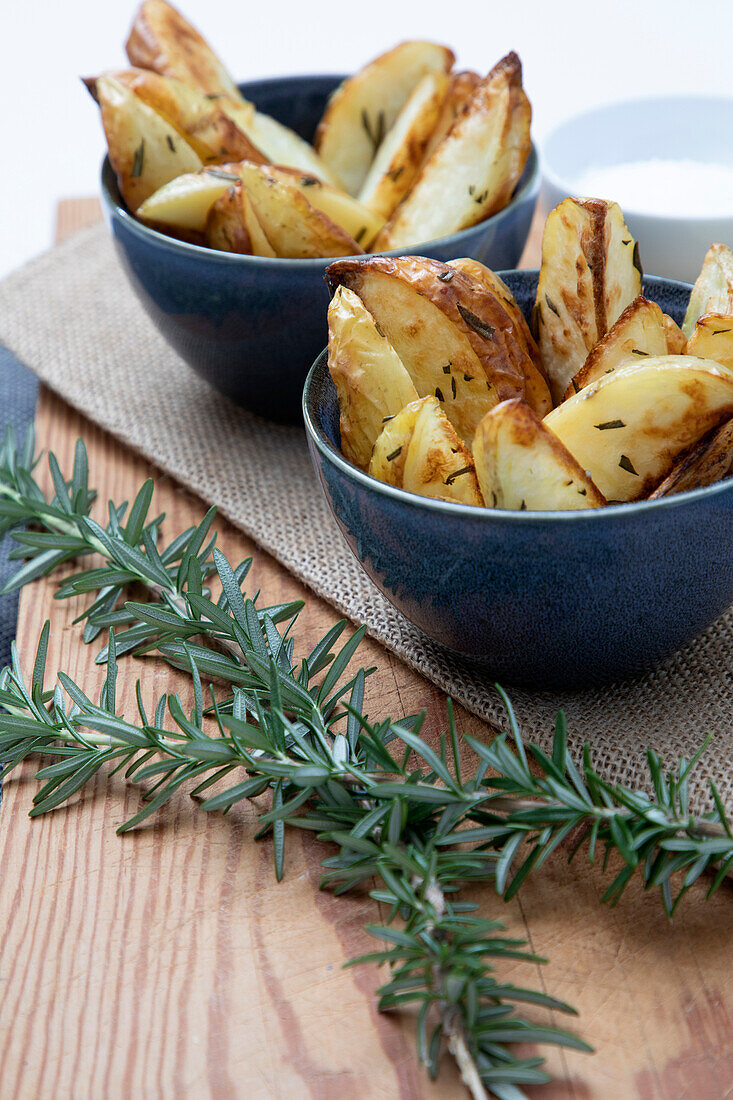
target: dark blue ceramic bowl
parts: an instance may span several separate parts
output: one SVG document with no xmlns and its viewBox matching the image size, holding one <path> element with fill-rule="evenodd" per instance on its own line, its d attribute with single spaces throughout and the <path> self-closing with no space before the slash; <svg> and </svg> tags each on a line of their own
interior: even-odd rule
<svg viewBox="0 0 733 1100">
<path fill-rule="evenodd" d="M 170 238 L 137 222 L 124 207 L 109 161 L 104 159 L 101 184 L 104 213 L 124 267 L 138 297 L 164 337 L 182 358 L 212 385 L 252 411 L 282 422 L 299 422 L 302 387 L 307 371 L 326 340 L 326 308 L 329 300 L 323 277 L 330 259 L 298 260 L 267 259 L 219 252 Z M 443 239 L 419 246 L 420 253 L 443 260 L 472 255 L 494 269 L 516 266 L 526 241 L 541 181 L 534 147 L 514 198 L 508 207 L 479 225 Z M 332 75 L 286 77 L 240 84 L 246 99 L 311 140 L 328 98 L 343 77 Z"/>
<path fill-rule="evenodd" d="M 324 351 L 312 368 L 305 385 L 303 407 L 311 455 L 331 509 L 353 553 L 380 590 L 412 623 L 449 650 L 484 666 L 502 682 L 569 689 L 640 673 L 688 642 L 733 604 L 733 480 L 663 499 L 580 512 L 511 512 L 475 508 L 421 497 L 391 487 L 358 470 L 341 456 L 338 406 Z M 643 292 L 680 322 L 689 296 L 689 285 L 647 277 Z M 534 299 L 538 272 L 501 272 L 526 315 Z"/>
</svg>

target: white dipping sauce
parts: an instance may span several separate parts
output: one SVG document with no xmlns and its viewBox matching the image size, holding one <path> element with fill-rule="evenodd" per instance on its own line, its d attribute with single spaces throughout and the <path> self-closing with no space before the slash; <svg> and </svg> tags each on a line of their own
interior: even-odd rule
<svg viewBox="0 0 733 1100">
<path fill-rule="evenodd" d="M 576 179 L 576 187 L 580 195 L 612 199 L 624 209 L 665 216 L 733 216 L 733 165 L 684 159 L 674 160 L 650 159 L 607 166 L 591 165 Z"/>
</svg>

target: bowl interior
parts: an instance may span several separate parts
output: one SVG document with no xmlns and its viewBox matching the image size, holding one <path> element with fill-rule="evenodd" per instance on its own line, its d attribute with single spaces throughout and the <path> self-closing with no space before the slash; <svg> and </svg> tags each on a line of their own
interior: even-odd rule
<svg viewBox="0 0 733 1100">
<path fill-rule="evenodd" d="M 672 160 L 695 160 L 733 166 L 733 143 L 719 140 L 733 116 L 733 99 L 722 97 L 669 96 L 635 100 L 608 105 L 578 115 L 561 124 L 549 137 L 543 146 L 543 168 L 545 173 L 572 194 L 582 173 L 590 164 L 605 167 L 632 161 L 653 159 Z"/>
</svg>

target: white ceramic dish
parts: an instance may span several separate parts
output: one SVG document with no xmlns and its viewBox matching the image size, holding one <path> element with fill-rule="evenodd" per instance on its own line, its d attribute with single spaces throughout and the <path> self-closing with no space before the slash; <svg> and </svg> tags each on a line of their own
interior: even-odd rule
<svg viewBox="0 0 733 1100">
<path fill-rule="evenodd" d="M 569 195 L 578 196 L 578 182 L 590 166 L 603 168 L 646 160 L 697 161 L 704 165 L 717 164 L 733 168 L 733 143 L 728 137 L 733 116 L 733 98 L 713 97 L 668 96 L 625 101 L 593 109 L 568 119 L 552 132 L 542 148 L 543 203 L 548 211 Z M 620 201 L 630 229 L 639 242 L 642 265 L 646 273 L 694 282 L 709 244 L 717 241 L 733 247 L 733 191 L 723 198 L 716 214 L 668 216 L 649 212 L 655 208 L 652 194 L 636 209 L 612 193 L 592 196 Z"/>
</svg>

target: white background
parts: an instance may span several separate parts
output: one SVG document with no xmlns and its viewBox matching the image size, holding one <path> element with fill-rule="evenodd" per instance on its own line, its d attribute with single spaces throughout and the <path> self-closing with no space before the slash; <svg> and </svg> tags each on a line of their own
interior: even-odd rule
<svg viewBox="0 0 733 1100">
<path fill-rule="evenodd" d="M 530 0 L 370 0 L 309 0 L 178 0 L 182 10 L 209 40 L 237 79 L 288 73 L 351 71 L 405 37 L 433 38 L 454 48 L 460 65 L 486 72 L 509 48 L 518 51 L 524 63 L 525 85 L 534 107 L 534 137 L 540 141 L 557 122 L 587 106 L 642 94 L 686 92 L 733 94 L 733 0 L 557 0 L 553 4 Z M 136 0 L 1 0 L 0 91 L 2 110 L 0 129 L 0 276 L 47 246 L 52 236 L 54 204 L 59 197 L 94 195 L 104 144 L 96 108 L 77 77 L 125 64 L 123 47 Z M 720 141 L 733 142 L 733 117 Z"/>
</svg>

